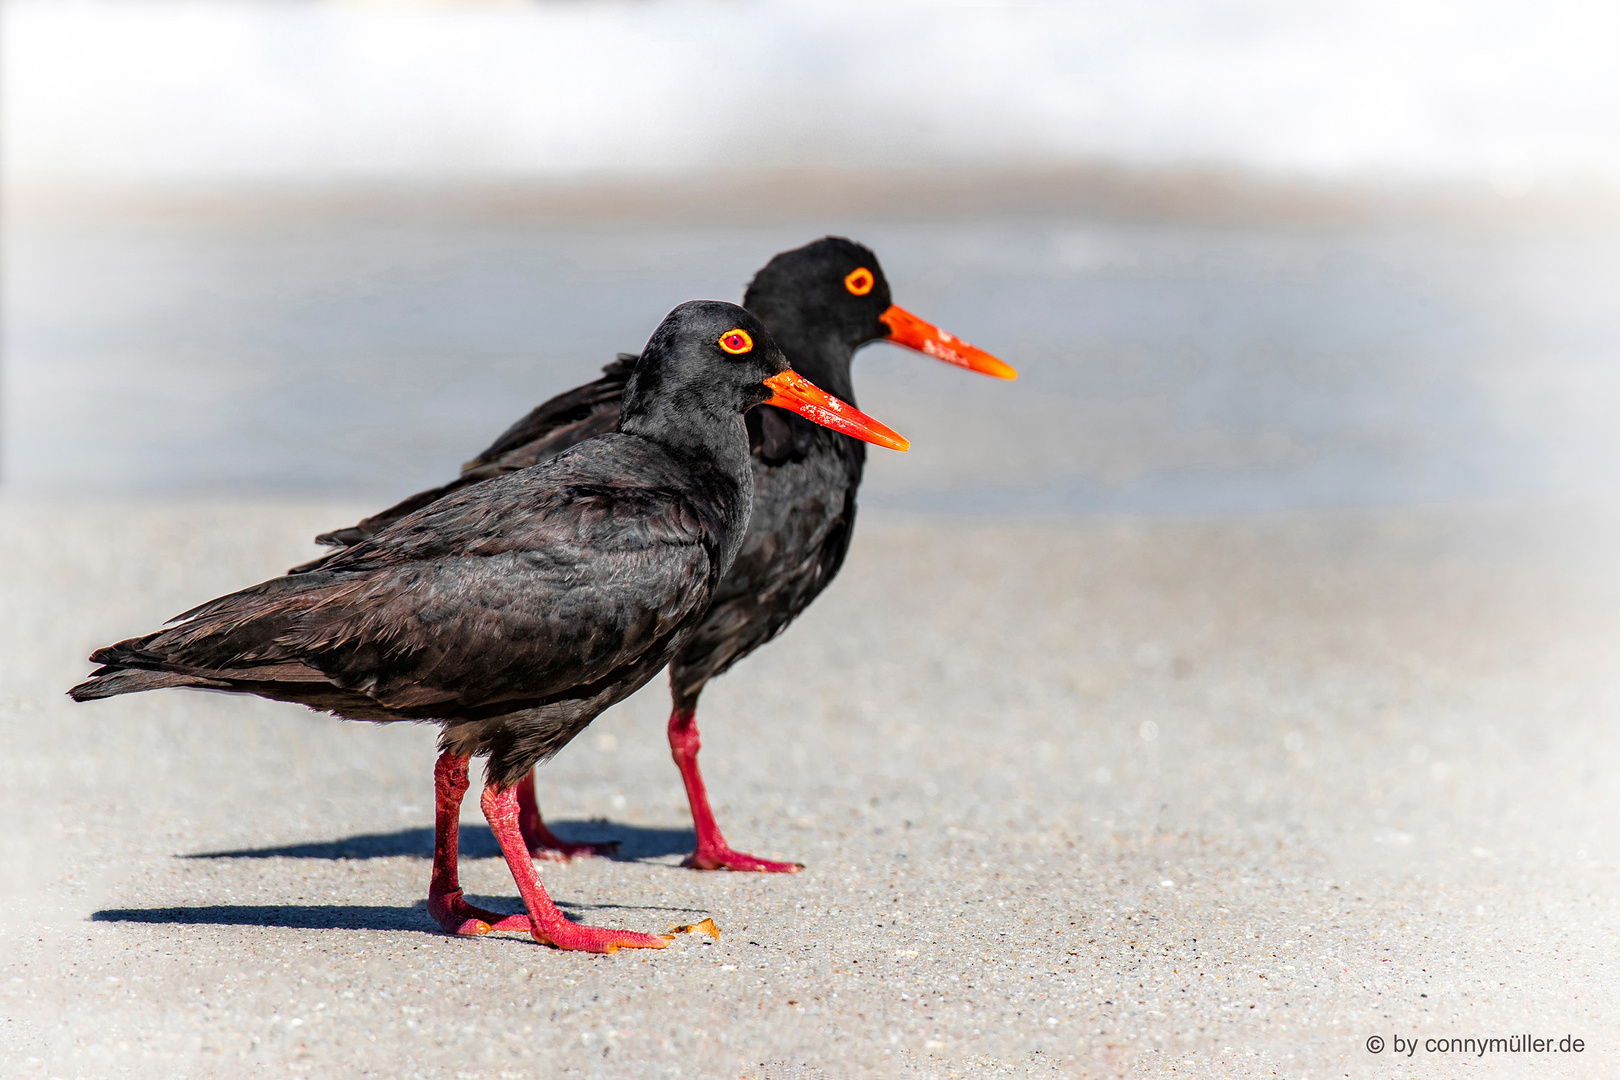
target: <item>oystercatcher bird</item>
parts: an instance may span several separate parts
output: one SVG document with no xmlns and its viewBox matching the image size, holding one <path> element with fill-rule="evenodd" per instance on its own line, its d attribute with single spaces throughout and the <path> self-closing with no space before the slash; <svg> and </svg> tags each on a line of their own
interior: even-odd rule
<svg viewBox="0 0 1620 1080">
<path fill-rule="evenodd" d="M 667 736 L 688 795 L 697 842 L 685 865 L 701 869 L 794 872 L 800 865 L 763 859 L 731 849 L 716 823 L 696 761 L 700 743 L 694 711 L 705 684 L 781 632 L 825 589 L 839 570 L 850 542 L 865 454 L 863 443 L 809 423 L 790 410 L 766 407 L 746 415 L 756 491 L 753 516 L 739 556 L 717 589 L 707 618 L 670 663 L 672 709 Z M 855 402 L 850 368 L 856 349 L 874 341 L 890 341 L 954 365 L 1008 380 L 1017 375 L 1010 366 L 896 306 L 877 258 L 869 248 L 844 238 L 828 237 L 776 256 L 752 279 L 743 305 L 760 318 L 798 372 L 848 402 Z M 598 380 L 550 399 L 519 420 L 447 485 L 419 493 L 356 525 L 316 537 L 323 545 L 351 544 L 455 490 L 546 460 L 582 439 L 615 429 L 634 355 L 621 353 Z M 524 835 L 533 855 L 564 857 L 609 851 L 616 845 L 568 843 L 556 837 L 542 822 L 530 776 L 518 787 Z"/>
<path fill-rule="evenodd" d="M 579 925 L 563 917 L 542 888 L 520 832 L 515 785 L 605 710 L 650 680 L 692 637 L 744 541 L 754 486 L 743 413 L 765 401 L 850 435 L 904 450 L 905 440 L 794 373 L 758 318 L 729 303 L 692 301 L 675 309 L 654 332 L 624 388 L 618 431 L 585 440 L 546 463 L 463 489 L 405 517 L 302 574 L 283 576 L 206 603 L 179 616 L 170 627 L 98 650 L 90 658 L 103 666 L 69 693 L 81 701 L 168 686 L 250 693 L 367 721 L 431 720 L 440 723 L 434 858 L 428 908 L 443 928 L 458 935 L 527 927 L 536 939 L 564 949 L 611 952 L 620 947 L 662 948 L 660 936 Z M 524 900 L 528 915 L 503 917 L 463 901 L 456 870 L 458 818 L 471 756 L 488 756 L 482 806 Z"/>
</svg>

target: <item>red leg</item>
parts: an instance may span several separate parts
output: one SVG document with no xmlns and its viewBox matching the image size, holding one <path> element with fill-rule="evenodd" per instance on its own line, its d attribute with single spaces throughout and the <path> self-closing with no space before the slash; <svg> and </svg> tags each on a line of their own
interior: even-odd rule
<svg viewBox="0 0 1620 1080">
<path fill-rule="evenodd" d="M 506 916 L 486 911 L 464 902 L 459 884 L 457 868 L 460 806 L 468 784 L 468 761 L 466 757 L 442 753 L 435 764 L 435 783 L 436 805 L 434 855 L 428 903 L 429 913 L 447 933 L 468 936 L 485 934 L 493 930 L 528 930 L 530 926 L 527 915 Z"/>
<path fill-rule="evenodd" d="M 668 939 L 661 936 L 586 926 L 570 921 L 556 908 L 539 881 L 518 824 L 518 804 L 514 789 L 500 790 L 492 784 L 484 788 L 481 804 L 529 912 L 532 934 L 537 941 L 554 945 L 560 949 L 611 953 L 620 948 L 665 948 Z"/>
<path fill-rule="evenodd" d="M 515 787 L 519 810 L 519 825 L 526 846 L 532 857 L 564 862 L 576 857 L 613 854 L 620 846 L 618 841 L 595 843 L 574 843 L 566 842 L 555 836 L 543 822 L 535 794 L 534 777 L 532 770 Z"/>
<path fill-rule="evenodd" d="M 674 760 L 679 769 L 687 792 L 696 834 L 696 849 L 683 864 L 691 868 L 706 870 L 724 869 L 776 873 L 793 873 L 803 869 L 801 864 L 766 860 L 732 850 L 726 842 L 716 823 L 697 764 L 700 740 L 695 721 L 695 710 L 677 708 L 671 715 L 668 725 L 668 736 Z"/>
</svg>

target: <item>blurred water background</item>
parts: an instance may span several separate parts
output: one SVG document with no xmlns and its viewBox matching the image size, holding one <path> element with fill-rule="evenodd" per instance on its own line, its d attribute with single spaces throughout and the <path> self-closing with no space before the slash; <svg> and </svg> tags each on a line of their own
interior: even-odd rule
<svg viewBox="0 0 1620 1080">
<path fill-rule="evenodd" d="M 262 3 L 237 0 L 5 0 L 1 72 L 5 199 L 0 483 L 13 494 L 327 494 L 388 499 L 441 480 L 535 402 L 588 378 L 618 350 L 636 350 L 668 307 L 691 297 L 734 298 L 769 255 L 831 231 L 876 248 L 901 304 L 1014 363 L 1021 380 L 997 385 L 879 344 L 857 360 L 860 404 L 914 439 L 911 455 L 874 455 L 866 505 L 993 512 L 1211 512 L 1466 501 L 1604 499 L 1620 494 L 1620 313 L 1620 7 L 1517 2 L 809 4 L 770 0 L 525 3 Z"/>
</svg>

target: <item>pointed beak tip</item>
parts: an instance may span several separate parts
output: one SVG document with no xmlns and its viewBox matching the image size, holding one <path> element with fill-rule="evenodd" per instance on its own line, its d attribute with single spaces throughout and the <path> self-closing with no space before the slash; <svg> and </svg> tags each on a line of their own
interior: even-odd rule
<svg viewBox="0 0 1620 1080">
<path fill-rule="evenodd" d="M 908 439 L 891 429 L 867 417 L 862 429 L 858 431 L 851 429 L 845 432 L 872 444 L 903 453 L 909 451 L 910 443 Z"/>
<path fill-rule="evenodd" d="M 896 306 L 892 306 L 879 318 L 890 330 L 886 341 L 918 351 L 942 361 L 993 377 L 1011 381 L 1017 378 L 1017 372 L 1009 365 L 981 349 L 963 342 L 933 325 Z"/>
</svg>

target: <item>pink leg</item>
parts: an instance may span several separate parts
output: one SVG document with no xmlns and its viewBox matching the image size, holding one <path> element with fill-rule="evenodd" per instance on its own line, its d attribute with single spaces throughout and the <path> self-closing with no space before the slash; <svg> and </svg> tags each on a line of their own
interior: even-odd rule
<svg viewBox="0 0 1620 1080">
<path fill-rule="evenodd" d="M 620 845 L 618 841 L 595 843 L 574 843 L 566 842 L 555 836 L 543 822 L 535 794 L 534 777 L 532 770 L 515 787 L 519 810 L 519 826 L 527 848 L 532 857 L 565 862 L 576 857 L 614 854 Z"/>
<path fill-rule="evenodd" d="M 485 934 L 493 930 L 529 930 L 528 915 L 503 916 L 468 904 L 462 899 L 457 870 L 460 805 L 468 785 L 468 758 L 443 752 L 435 764 L 436 809 L 434 855 L 428 903 L 429 913 L 447 933 L 468 936 Z"/>
<path fill-rule="evenodd" d="M 682 710 L 677 708 L 671 715 L 668 725 L 668 736 L 673 758 L 679 769 L 687 792 L 696 834 L 696 849 L 683 864 L 691 868 L 706 870 L 724 869 L 761 872 L 793 873 L 803 869 L 801 864 L 766 860 L 732 850 L 726 842 L 716 823 L 697 764 L 700 740 L 695 721 L 695 710 Z"/>
<path fill-rule="evenodd" d="M 611 953 L 620 948 L 665 948 L 669 939 L 661 936 L 586 926 L 569 921 L 555 906 L 540 883 L 518 825 L 518 804 L 514 789 L 501 790 L 491 784 L 484 788 L 481 804 L 529 912 L 532 934 L 537 941 L 554 945 L 560 949 Z"/>
</svg>

